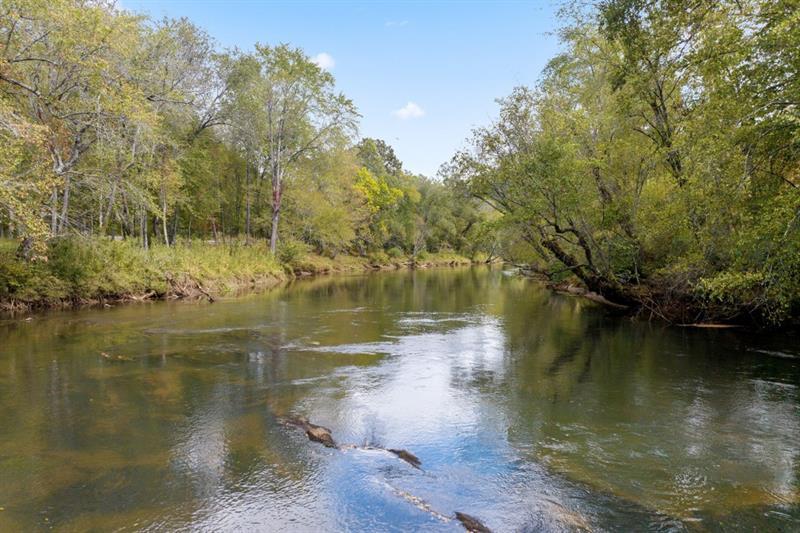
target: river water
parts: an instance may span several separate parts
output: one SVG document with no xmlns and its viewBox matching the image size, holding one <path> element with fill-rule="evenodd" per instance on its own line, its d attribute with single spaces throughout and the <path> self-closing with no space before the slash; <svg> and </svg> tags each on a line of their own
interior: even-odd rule
<svg viewBox="0 0 800 533">
<path fill-rule="evenodd" d="M 213 303 L 163 302 L 54 313 L 0 322 L 0 531 L 222 530 L 269 531 L 461 531 L 453 511 L 467 512 L 495 531 L 665 530 L 728 530 L 785 531 L 800 530 L 800 346 L 797 336 L 673 328 L 612 317 L 582 299 L 552 294 L 533 282 L 490 269 L 451 269 L 312 279 L 268 292 Z M 362 448 L 329 449 L 308 440 L 300 429 L 282 422 L 287 416 L 303 416 L 330 429 L 337 442 Z M 418 470 L 389 453 L 372 447 L 403 448 L 418 456 L 423 466 Z"/>
</svg>

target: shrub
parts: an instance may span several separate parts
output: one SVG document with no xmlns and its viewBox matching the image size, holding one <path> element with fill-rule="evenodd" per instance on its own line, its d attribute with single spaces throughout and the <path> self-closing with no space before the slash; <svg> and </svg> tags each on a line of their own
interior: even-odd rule
<svg viewBox="0 0 800 533">
<path fill-rule="evenodd" d="M 289 265 L 293 265 L 305 257 L 310 251 L 310 247 L 306 244 L 300 241 L 294 240 L 284 240 L 279 246 L 277 255 L 280 262 Z"/>
<path fill-rule="evenodd" d="M 379 266 L 388 264 L 391 262 L 389 257 L 386 252 L 382 251 L 377 251 L 369 254 L 369 263 L 374 266 Z"/>
<path fill-rule="evenodd" d="M 386 252 L 389 258 L 394 259 L 398 259 L 404 256 L 405 255 L 403 251 L 398 247 L 391 247 Z"/>
</svg>

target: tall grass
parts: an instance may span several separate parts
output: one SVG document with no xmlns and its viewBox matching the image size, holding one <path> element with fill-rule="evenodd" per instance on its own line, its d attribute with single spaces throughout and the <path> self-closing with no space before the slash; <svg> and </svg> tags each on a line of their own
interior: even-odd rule
<svg viewBox="0 0 800 533">
<path fill-rule="evenodd" d="M 450 253 L 427 254 L 418 256 L 415 264 L 410 257 L 377 252 L 365 258 L 346 255 L 329 258 L 310 253 L 307 247 L 299 247 L 295 250 L 282 249 L 279 259 L 270 254 L 263 243 L 246 246 L 240 243 L 215 245 L 200 241 L 184 241 L 174 246 L 155 245 L 146 251 L 135 241 L 71 237 L 54 239 L 49 245 L 46 261 L 26 262 L 16 257 L 16 241 L 0 240 L 0 308 L 24 308 L 34 306 L 50 306 L 64 303 L 132 298 L 136 299 L 213 293 L 219 295 L 229 294 L 245 288 L 273 283 L 295 275 L 361 271 L 377 268 L 388 268 L 438 266 L 470 263 L 469 259 Z"/>
<path fill-rule="evenodd" d="M 132 297 L 148 294 L 161 296 L 169 294 L 176 284 L 189 281 L 204 285 L 206 289 L 222 294 L 247 286 L 284 278 L 285 274 L 281 265 L 263 246 L 217 246 L 195 242 L 182 243 L 172 247 L 156 245 L 145 251 L 135 241 L 116 241 L 105 239 L 84 239 L 74 237 L 54 240 L 49 246 L 47 261 L 25 262 L 15 257 L 16 244 L 12 241 L 0 241 L 0 300 L 21 304 L 48 304 L 66 300 L 89 300 Z"/>
</svg>

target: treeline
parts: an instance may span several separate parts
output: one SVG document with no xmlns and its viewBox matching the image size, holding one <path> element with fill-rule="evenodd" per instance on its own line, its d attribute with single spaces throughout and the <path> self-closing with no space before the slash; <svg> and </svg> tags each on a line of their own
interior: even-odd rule
<svg viewBox="0 0 800 533">
<path fill-rule="evenodd" d="M 0 234 L 20 240 L 17 256 L 32 261 L 45 259 L 58 238 L 75 235 L 135 240 L 144 248 L 194 239 L 246 243 L 291 255 L 307 250 L 331 257 L 341 253 L 364 255 L 374 253 L 417 257 L 421 253 L 454 250 L 474 254 L 486 243 L 480 210 L 474 202 L 438 182 L 406 172 L 390 147 L 378 139 L 357 140 L 358 113 L 353 103 L 336 89 L 333 76 L 310 60 L 303 51 L 287 45 L 256 45 L 254 51 L 219 50 L 209 35 L 185 19 L 152 20 L 123 10 L 104 0 L 5 0 L 0 6 Z"/>
<path fill-rule="evenodd" d="M 353 103 L 336 89 L 334 77 L 291 45 L 256 45 L 252 51 L 220 50 L 207 34 L 184 19 L 151 20 L 101 0 L 7 0 L 0 4 L 0 236 L 15 238 L 15 266 L 3 275 L 6 297 L 27 284 L 18 278 L 62 249 L 65 237 L 134 243 L 141 249 L 201 241 L 249 246 L 287 264 L 305 254 L 416 259 L 428 252 L 456 252 L 470 257 L 499 255 L 549 277 L 556 284 L 579 283 L 613 303 L 675 322 L 722 320 L 779 323 L 800 315 L 800 6 L 796 0 L 605 0 L 594 5 L 569 4 L 561 54 L 551 60 L 538 86 L 518 88 L 501 100 L 498 120 L 479 130 L 434 180 L 407 173 L 389 145 L 377 139 L 358 139 L 358 113 Z M 251 249 L 245 271 L 259 270 Z M 55 278 L 78 279 L 59 270 Z"/>
<path fill-rule="evenodd" d="M 800 4 L 795 0 L 605 0 L 590 8 L 577 3 L 567 10 L 570 22 L 560 33 L 565 51 L 551 60 L 540 83 L 534 88 L 521 87 L 500 101 L 500 116 L 492 125 L 476 130 L 467 149 L 456 155 L 446 170 L 451 182 L 464 187 L 501 213 L 511 255 L 555 280 L 575 279 L 608 299 L 673 321 L 752 320 L 776 323 L 800 314 Z"/>
</svg>

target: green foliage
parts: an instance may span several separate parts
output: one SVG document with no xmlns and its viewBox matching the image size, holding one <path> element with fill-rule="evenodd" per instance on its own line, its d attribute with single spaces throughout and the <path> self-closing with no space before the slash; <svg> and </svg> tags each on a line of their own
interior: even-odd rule
<svg viewBox="0 0 800 533">
<path fill-rule="evenodd" d="M 217 255 L 212 250 L 237 248 L 234 242 L 267 239 L 274 254 L 279 240 L 288 242 L 278 253 L 286 263 L 298 264 L 313 254 L 319 268 L 345 254 L 365 255 L 395 248 L 412 255 L 424 250 L 457 250 L 473 242 L 468 237 L 482 218 L 470 197 L 451 195 L 445 185 L 406 173 L 391 146 L 379 139 L 355 140 L 358 114 L 352 102 L 336 88 L 334 76 L 314 63 L 303 50 L 287 44 L 258 44 L 253 52 L 219 51 L 211 36 L 185 19 L 153 19 L 129 13 L 110 2 L 10 0 L 0 12 L 0 34 L 4 43 L 0 61 L 0 235 L 13 235 L 25 260 L 48 262 L 47 266 L 28 265 L 37 275 L 27 279 L 18 270 L 19 262 L 4 266 L 7 297 L 47 275 L 60 281 L 52 286 L 57 298 L 138 291 L 145 286 L 160 293 L 167 290 L 162 273 L 180 277 L 192 270 L 215 279 L 217 272 L 204 263 L 180 263 L 195 238 L 215 243 L 203 256 Z M 125 244 L 107 244 L 109 235 Z M 123 265 L 116 275 L 110 265 Z M 173 254 L 160 249 L 177 246 Z M 230 257 L 249 253 L 242 249 Z"/>
<path fill-rule="evenodd" d="M 391 186 L 385 177 L 373 175 L 365 166 L 358 170 L 356 176 L 355 189 L 362 194 L 367 207 L 373 215 L 390 210 L 395 207 L 404 194 L 402 190 Z"/>
<path fill-rule="evenodd" d="M 284 240 L 279 246 L 277 256 L 281 263 L 291 266 L 296 265 L 300 260 L 305 258 L 310 252 L 310 247 L 306 244 L 300 241 L 294 240 Z"/>
<path fill-rule="evenodd" d="M 391 258 L 387 253 L 382 250 L 378 250 L 368 255 L 369 263 L 374 266 L 380 266 L 387 265 L 391 263 Z"/>
<path fill-rule="evenodd" d="M 564 52 L 552 60 L 537 88 L 520 87 L 501 100 L 499 117 L 492 125 L 476 130 L 468 149 L 456 155 L 447 170 L 448 177 L 500 213 L 497 230 L 505 258 L 531 263 L 557 279 L 573 275 L 594 291 L 632 303 L 641 293 L 677 294 L 698 300 L 710 317 L 750 316 L 780 323 L 800 310 L 800 124 L 796 102 L 800 72 L 800 13 L 794 1 L 749 0 L 691 4 L 669 1 L 605 0 L 593 10 L 581 10 L 562 32 Z"/>
<path fill-rule="evenodd" d="M 719 302 L 729 304 L 740 304 L 754 301 L 763 292 L 761 289 L 766 281 L 762 272 L 722 272 L 711 278 L 701 278 L 697 284 L 696 289 L 703 297 Z"/>
<path fill-rule="evenodd" d="M 348 251 L 356 237 L 358 228 L 367 212 L 353 188 L 353 180 L 357 165 L 352 151 L 340 146 L 317 156 L 300 167 L 286 192 L 282 230 L 283 238 L 302 240 L 311 245 L 318 254 L 333 257 Z"/>
<path fill-rule="evenodd" d="M 387 255 L 390 259 L 395 260 L 402 258 L 405 254 L 404 253 L 400 248 L 396 247 L 390 247 L 386 252 Z"/>
<path fill-rule="evenodd" d="M 603 0 L 590 9 L 581 9 L 561 32 L 564 51 L 550 61 L 537 87 L 520 87 L 500 100 L 498 120 L 475 131 L 468 147 L 456 155 L 438 180 L 407 173 L 391 146 L 379 139 L 356 139 L 357 112 L 352 102 L 336 89 L 334 77 L 293 46 L 258 44 L 252 53 L 218 51 L 211 37 L 185 19 L 152 21 L 105 2 L 9 0 L 0 13 L 0 229 L 18 240 L 2 249 L 0 298 L 27 301 L 166 291 L 181 279 L 203 279 L 213 283 L 269 277 L 284 265 L 311 272 L 386 264 L 406 256 L 425 263 L 463 255 L 531 263 L 557 280 L 575 277 L 594 290 L 629 303 L 648 288 L 723 307 L 726 315 L 762 316 L 779 323 L 800 311 L 800 77 L 800 11 L 795 0 L 727 0 L 687 4 L 670 0 Z M 245 246 L 255 239 L 268 240 L 277 260 L 260 246 Z"/>
<path fill-rule="evenodd" d="M 368 171 L 375 175 L 400 176 L 403 172 L 402 164 L 396 155 L 392 147 L 382 140 L 378 139 L 365 138 L 356 147 L 358 157 Z"/>
<path fill-rule="evenodd" d="M 61 238 L 52 242 L 47 251 L 49 260 L 30 263 L 16 258 L 10 245 L 0 248 L 0 297 L 3 301 L 37 304 L 70 300 L 137 297 L 151 293 L 157 295 L 167 294 L 183 282 L 198 283 L 215 292 L 224 293 L 262 281 L 279 279 L 283 276 L 281 266 L 261 247 L 236 245 L 229 247 L 190 242 L 172 247 L 160 245 L 146 251 L 132 242 L 77 238 Z"/>
<path fill-rule="evenodd" d="M 25 302 L 43 301 L 45 302 L 59 300 L 65 298 L 70 294 L 66 283 L 53 276 L 44 262 L 27 263 L 16 258 L 14 251 L 15 246 L 5 246 L 0 253 L 0 300 L 8 302 L 14 300 Z M 15 244 L 11 242 L 7 244 Z"/>
</svg>

